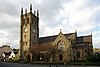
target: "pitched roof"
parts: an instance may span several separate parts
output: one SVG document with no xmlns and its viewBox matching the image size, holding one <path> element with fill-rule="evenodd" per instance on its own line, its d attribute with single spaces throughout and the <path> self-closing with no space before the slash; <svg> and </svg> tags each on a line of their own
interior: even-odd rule
<svg viewBox="0 0 100 67">
<path fill-rule="evenodd" d="M 41 43 L 45 43 L 53 41 L 56 39 L 57 35 L 53 35 L 55 36 L 51 36 L 43 37 L 39 38 L 39 42 Z"/>
<path fill-rule="evenodd" d="M 40 45 L 41 43 L 45 43 L 50 42 L 55 40 L 58 35 L 53 35 L 53 36 L 41 37 L 40 36 L 39 40 Z M 73 34 L 76 34 L 74 33 L 67 33 L 69 34 L 64 34 L 64 35 L 66 38 Z"/>
<path fill-rule="evenodd" d="M 77 37 L 76 43 L 87 43 L 88 41 L 88 43 L 92 42 L 92 40 L 91 35 L 86 35 L 88 36 L 81 36 Z"/>
</svg>

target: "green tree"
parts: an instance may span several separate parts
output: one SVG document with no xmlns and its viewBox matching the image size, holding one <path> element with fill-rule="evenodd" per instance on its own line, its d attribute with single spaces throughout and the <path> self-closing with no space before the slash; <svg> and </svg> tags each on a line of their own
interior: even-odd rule
<svg viewBox="0 0 100 67">
<path fill-rule="evenodd" d="M 92 54 L 87 58 L 89 62 L 100 63 L 100 54 L 96 53 L 98 54 Z"/>
</svg>

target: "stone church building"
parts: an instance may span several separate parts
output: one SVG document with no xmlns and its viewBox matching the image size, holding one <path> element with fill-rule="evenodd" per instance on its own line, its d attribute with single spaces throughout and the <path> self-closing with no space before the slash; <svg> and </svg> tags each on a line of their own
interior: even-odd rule
<svg viewBox="0 0 100 67">
<path fill-rule="evenodd" d="M 66 62 L 78 60 L 83 61 L 81 60 L 86 60 L 87 57 L 92 53 L 93 53 L 92 38 L 92 34 L 85 36 L 77 36 L 77 31 L 76 31 L 72 33 L 68 33 L 64 34 L 60 29 L 60 33 L 59 31 L 58 35 L 49 36 L 43 37 L 39 37 L 39 14 L 38 10 L 33 13 L 32 10 L 32 5 L 30 5 L 30 10 L 28 13 L 26 8 L 25 10 L 25 13 L 23 13 L 23 8 L 21 8 L 20 25 L 20 58 L 21 60 L 30 61 L 47 61 L 51 62 L 56 61 L 60 62 L 61 60 L 61 62 L 66 61 Z"/>
</svg>

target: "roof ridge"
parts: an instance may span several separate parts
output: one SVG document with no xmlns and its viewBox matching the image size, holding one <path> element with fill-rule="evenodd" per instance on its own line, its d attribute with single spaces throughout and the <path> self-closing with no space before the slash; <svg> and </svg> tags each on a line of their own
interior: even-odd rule
<svg viewBox="0 0 100 67">
<path fill-rule="evenodd" d="M 80 37 L 88 37 L 92 35 L 83 35 L 81 36 L 77 36 L 77 38 Z"/>
<path fill-rule="evenodd" d="M 49 36 L 41 37 L 38 39 L 42 38 L 45 38 L 50 37 L 59 36 L 57 35 L 53 35 Z M 66 33 L 63 35 L 75 34 L 74 32 L 72 33 Z"/>
<path fill-rule="evenodd" d="M 57 36 L 58 35 L 54 35 L 50 36 L 41 37 L 38 39 L 42 38 L 45 38 Z"/>
</svg>

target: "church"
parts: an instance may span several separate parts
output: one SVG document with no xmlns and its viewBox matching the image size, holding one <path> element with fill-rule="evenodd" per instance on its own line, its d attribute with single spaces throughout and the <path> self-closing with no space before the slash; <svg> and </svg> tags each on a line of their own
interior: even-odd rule
<svg viewBox="0 0 100 67">
<path fill-rule="evenodd" d="M 38 10 L 33 12 L 32 11 L 32 3 L 30 6 L 30 10 L 28 13 L 26 8 L 25 10 L 25 14 L 23 11 L 23 8 L 21 8 L 20 25 L 20 59 L 24 61 L 43 61 L 54 62 L 52 61 L 61 62 L 66 62 L 75 61 L 79 60 L 77 61 L 82 61 L 86 60 L 89 55 L 93 53 L 92 36 L 92 34 L 85 36 L 77 36 L 77 31 L 70 33 L 62 33 L 61 29 L 60 32 L 56 35 L 43 37 L 39 37 L 39 12 Z"/>
</svg>

